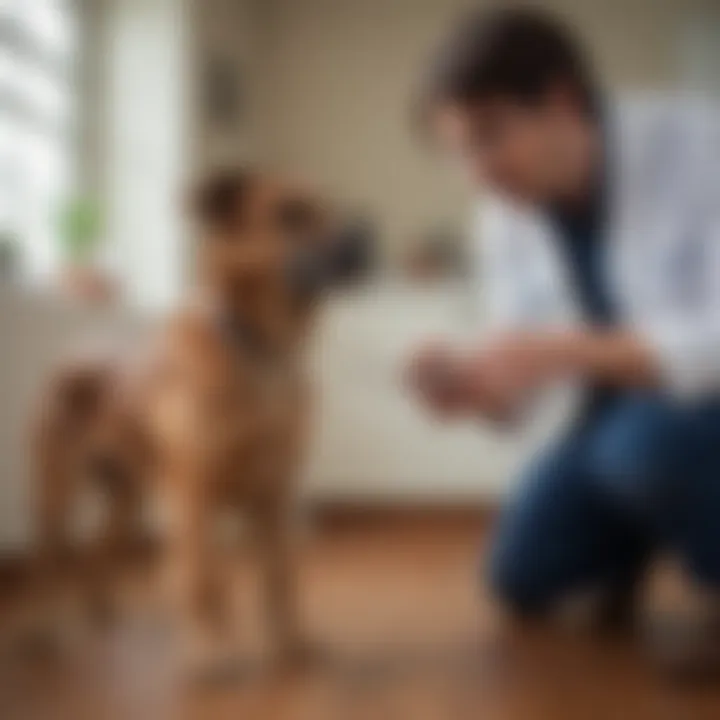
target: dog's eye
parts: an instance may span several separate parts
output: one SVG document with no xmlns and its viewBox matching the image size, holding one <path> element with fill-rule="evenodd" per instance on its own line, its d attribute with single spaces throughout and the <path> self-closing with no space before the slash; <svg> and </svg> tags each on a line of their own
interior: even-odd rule
<svg viewBox="0 0 720 720">
<path fill-rule="evenodd" d="M 307 201 L 294 199 L 286 201 L 279 206 L 276 211 L 276 221 L 279 227 L 283 232 L 294 235 L 306 232 L 312 228 L 314 224 L 316 215 L 315 210 Z"/>
</svg>

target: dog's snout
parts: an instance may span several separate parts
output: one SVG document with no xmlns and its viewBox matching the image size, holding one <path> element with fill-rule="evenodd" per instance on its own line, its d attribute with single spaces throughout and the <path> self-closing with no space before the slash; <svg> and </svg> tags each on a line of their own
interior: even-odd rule
<svg viewBox="0 0 720 720">
<path fill-rule="evenodd" d="M 331 283 L 335 284 L 340 283 L 348 283 L 362 279 L 370 271 L 372 263 L 372 230 L 368 224 L 360 220 L 353 220 L 346 223 L 339 228 L 329 245 Z"/>
<path fill-rule="evenodd" d="M 372 266 L 372 234 L 365 224 L 357 222 L 348 222 L 333 230 L 329 236 L 312 248 L 304 248 L 293 254 L 288 265 L 288 277 L 294 288 L 300 293 L 306 296 L 358 281 L 367 275 Z"/>
</svg>

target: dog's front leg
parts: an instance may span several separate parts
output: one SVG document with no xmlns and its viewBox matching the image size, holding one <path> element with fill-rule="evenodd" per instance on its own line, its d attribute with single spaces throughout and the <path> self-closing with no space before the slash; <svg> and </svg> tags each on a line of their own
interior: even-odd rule
<svg viewBox="0 0 720 720">
<path fill-rule="evenodd" d="M 226 584 L 223 580 L 213 542 L 212 528 L 214 515 L 214 505 L 207 481 L 200 473 L 188 475 L 187 468 L 183 477 L 174 476 L 170 502 L 169 555 L 169 577 L 179 624 L 181 651 L 184 667 L 191 675 L 202 678 L 224 671 L 231 661 L 234 650 L 230 645 L 232 639 L 228 629 L 228 601 Z"/>
<path fill-rule="evenodd" d="M 72 443 L 61 437 L 59 430 L 51 424 L 42 424 L 32 447 L 34 519 L 37 525 L 37 536 L 31 569 L 31 600 L 26 610 L 30 617 L 20 620 L 20 636 L 31 645 L 56 650 L 69 636 L 68 630 L 71 624 L 66 616 L 67 595 L 70 584 L 69 562 L 70 546 L 68 529 L 72 506 L 77 489 L 73 463 Z"/>
<path fill-rule="evenodd" d="M 308 654 L 308 646 L 300 630 L 297 567 L 294 551 L 292 521 L 286 507 L 261 510 L 257 519 L 258 525 L 258 540 L 262 566 L 269 624 L 279 661 L 284 664 L 291 664 L 305 659 Z"/>
</svg>

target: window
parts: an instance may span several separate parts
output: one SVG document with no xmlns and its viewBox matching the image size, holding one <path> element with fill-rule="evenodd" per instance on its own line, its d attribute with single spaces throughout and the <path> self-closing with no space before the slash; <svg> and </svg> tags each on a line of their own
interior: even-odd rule
<svg viewBox="0 0 720 720">
<path fill-rule="evenodd" d="M 58 260 L 58 248 L 53 234 L 59 205 L 70 190 L 73 181 L 72 152 L 75 119 L 73 69 L 76 53 L 75 9 L 73 0 L 0 0 L 0 233 L 16 239 L 23 274 L 30 279 L 38 279 L 52 272 Z"/>
</svg>

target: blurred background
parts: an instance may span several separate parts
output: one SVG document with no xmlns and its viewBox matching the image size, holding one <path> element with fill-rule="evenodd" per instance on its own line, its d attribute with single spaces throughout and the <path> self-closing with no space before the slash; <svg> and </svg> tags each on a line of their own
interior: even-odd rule
<svg viewBox="0 0 720 720">
<path fill-rule="evenodd" d="M 414 342 L 437 333 L 479 338 L 485 330 L 481 288 L 473 280 L 469 238 L 475 204 L 462 182 L 422 141 L 412 127 L 411 100 L 424 60 L 461 10 L 481 3 L 464 0 L 0 0 L 0 590 L 6 559 L 25 558 L 33 536 L 27 450 L 28 415 L 47 374 L 59 358 L 90 337 L 134 343 L 193 285 L 193 239 L 183 219 L 182 200 L 188 181 L 213 166 L 245 161 L 308 181 L 361 217 L 374 236 L 379 257 L 373 277 L 326 308 L 314 342 L 317 398 L 312 449 L 301 491 L 309 508 L 485 511 L 507 495 L 518 464 L 565 416 L 566 406 L 547 412 L 520 437 L 502 437 L 483 427 L 441 427 L 430 423 L 403 395 L 398 380 L 400 362 Z M 223 695 L 178 709 L 167 688 L 153 633 L 127 633 L 102 653 L 88 652 L 64 675 L 31 674 L 29 681 L 0 677 L 0 718 L 108 717 L 393 718 L 476 718 L 499 718 L 718 717 L 718 699 L 679 706 L 677 696 L 652 680 L 635 653 L 619 654 L 610 640 L 592 652 L 552 639 L 528 665 L 510 667 L 490 642 L 478 676 L 467 670 L 480 655 L 471 643 L 480 616 L 494 629 L 491 603 L 477 602 L 476 545 L 485 523 L 466 525 L 454 514 L 438 533 L 371 533 L 364 524 L 355 536 L 336 535 L 311 549 L 306 602 L 310 628 L 326 638 L 375 641 L 383 653 L 377 662 L 337 667 L 334 674 L 306 687 L 311 711 L 296 715 L 299 687 L 252 684 L 243 705 Z M 633 93 L 689 87 L 720 94 L 720 5 L 717 0 L 547 0 L 541 4 L 565 17 L 588 42 L 610 90 Z M 409 705 L 377 705 L 388 676 L 413 689 Z M 436 707 L 435 688 L 451 693 L 453 711 Z"/>
<path fill-rule="evenodd" d="M 440 331 L 482 333 L 483 316 L 479 290 L 463 272 L 473 202 L 458 179 L 422 143 L 412 129 L 410 104 L 421 64 L 455 16 L 471 4 L 462 0 L 0 0 L 0 474 L 0 550 L 24 546 L 30 534 L 23 436 L 29 403 L 48 367 L 79 338 L 97 333 L 131 338 L 180 297 L 192 281 L 192 242 L 180 212 L 183 189 L 190 178 L 214 164 L 245 160 L 308 180 L 362 215 L 375 234 L 382 259 L 368 286 L 333 303 L 319 329 L 317 357 L 321 392 L 316 439 L 305 486 L 308 498 L 325 502 L 454 504 L 493 501 L 504 494 L 522 439 L 505 440 L 473 428 L 439 430 L 424 421 L 397 390 L 397 362 L 413 339 Z M 568 18 L 588 40 L 609 87 L 628 92 L 696 85 L 711 93 L 720 90 L 720 6 L 712 0 L 548 0 L 544 4 Z"/>
</svg>

